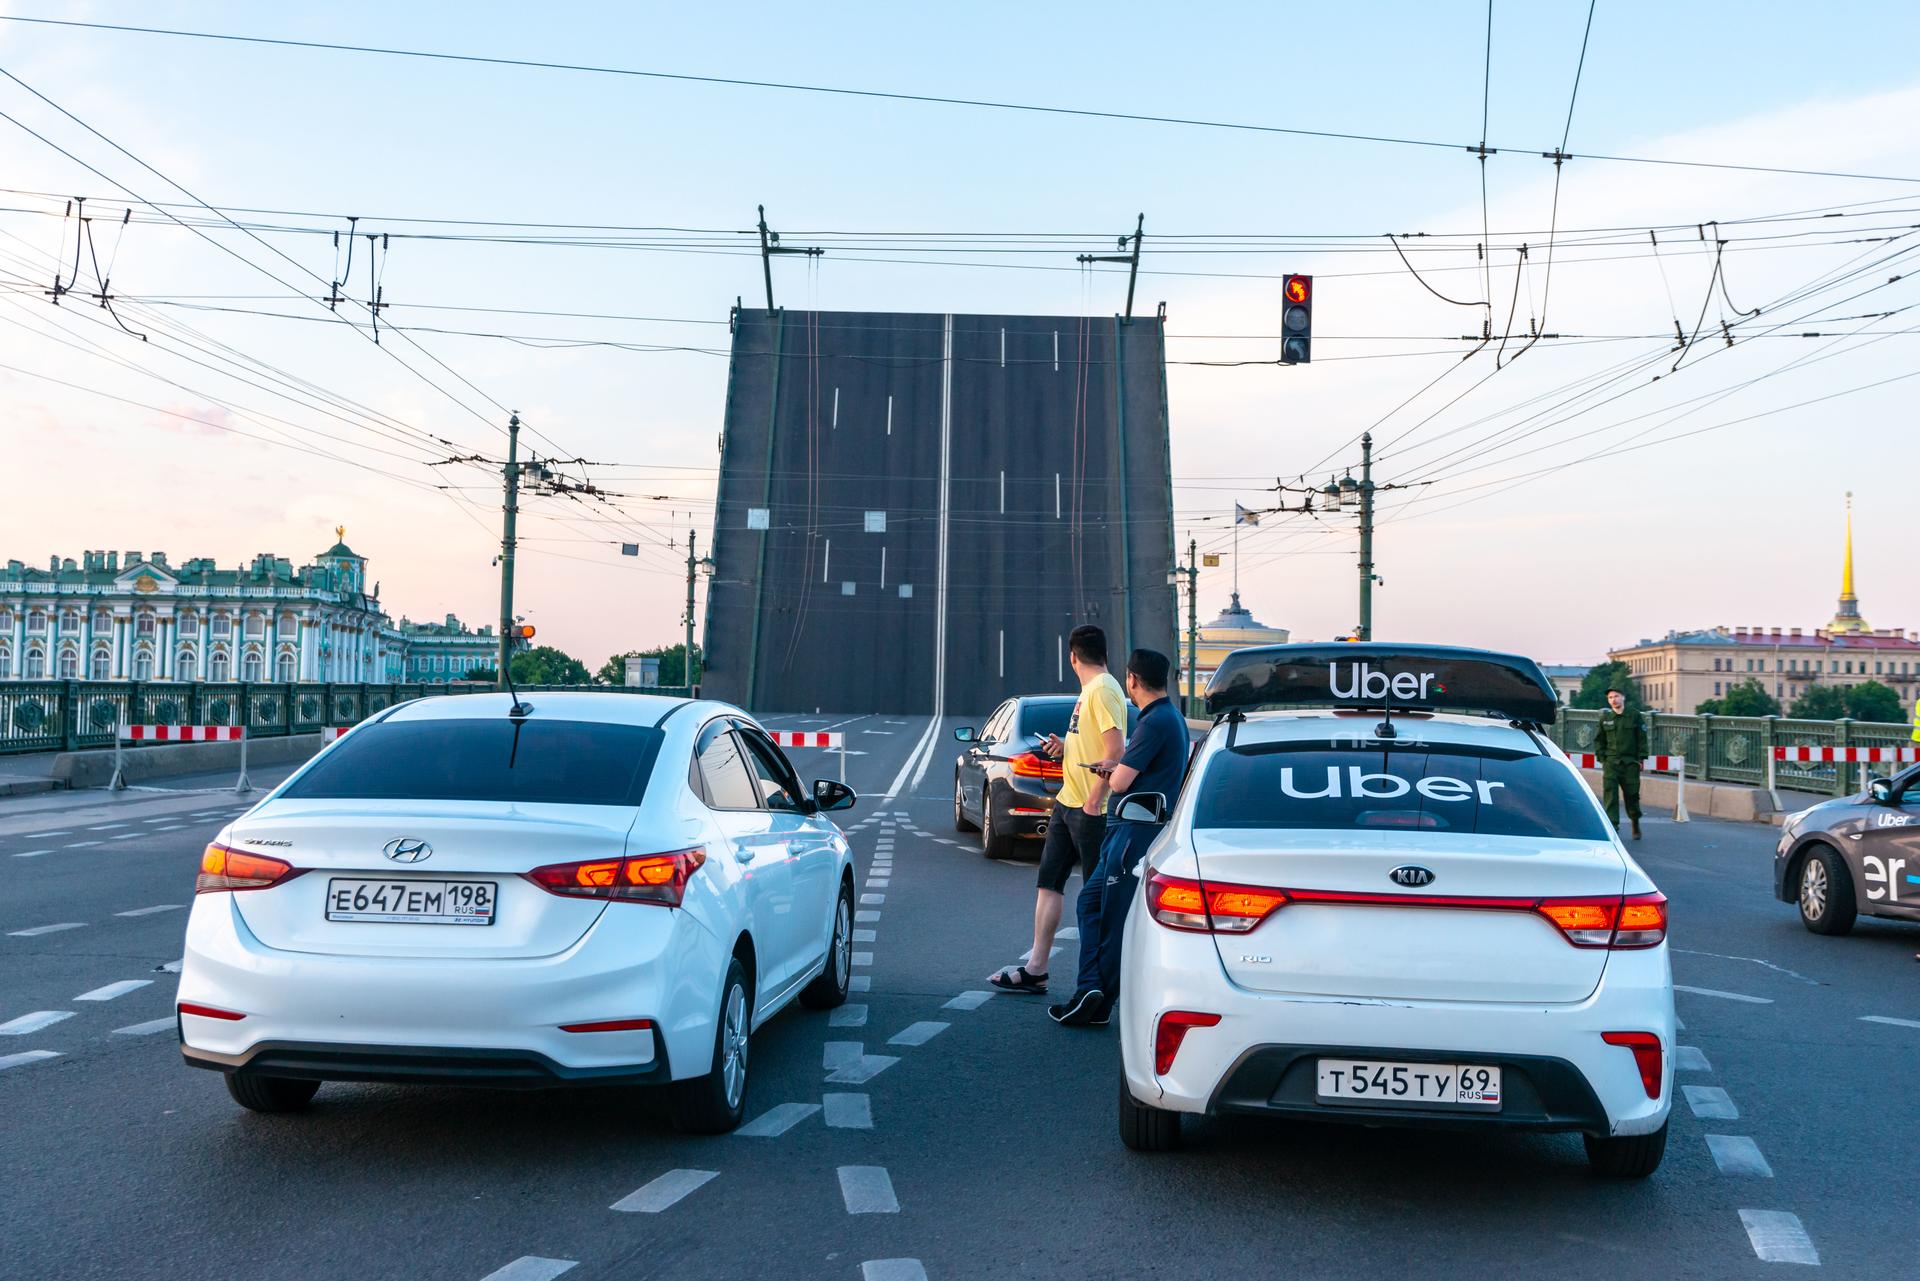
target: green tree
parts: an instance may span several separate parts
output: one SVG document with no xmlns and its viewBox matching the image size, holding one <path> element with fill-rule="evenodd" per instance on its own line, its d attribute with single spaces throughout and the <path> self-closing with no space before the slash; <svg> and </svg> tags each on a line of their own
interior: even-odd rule
<svg viewBox="0 0 1920 1281">
<path fill-rule="evenodd" d="M 1838 719 L 1847 715 L 1845 690 L 1838 686 L 1815 683 L 1794 701 L 1788 714 L 1795 719 L 1828 720 Z"/>
<path fill-rule="evenodd" d="M 600 668 L 595 677 L 595 683 L 609 685 L 624 685 L 624 665 L 627 658 L 658 657 L 659 661 L 659 682 L 661 686 L 676 687 L 687 685 L 685 666 L 685 643 L 678 644 L 628 652 L 610 657 Z M 704 668 L 704 658 L 700 647 L 696 645 L 693 651 L 697 674 Z"/>
<path fill-rule="evenodd" d="M 516 686 L 586 685 L 590 683 L 590 672 L 583 663 L 552 646 L 540 646 L 513 656 L 511 670 Z"/>
<path fill-rule="evenodd" d="M 1907 719 L 1897 692 L 1880 682 L 1870 680 L 1847 688 L 1845 692 L 1846 715 L 1857 720 L 1881 722 L 1902 722 Z"/>
<path fill-rule="evenodd" d="M 1755 717 L 1781 714 L 1781 706 L 1777 699 L 1767 693 L 1763 684 L 1756 678 L 1750 677 L 1745 681 L 1729 686 L 1723 696 L 1705 700 L 1696 707 L 1696 714 L 1704 714 Z"/>
<path fill-rule="evenodd" d="M 468 668 L 462 679 L 470 681 L 497 682 L 497 666 L 491 665 L 478 665 Z"/>
<path fill-rule="evenodd" d="M 1629 711 L 1639 711 L 1645 709 L 1627 663 L 1617 661 L 1610 661 L 1595 666 L 1589 670 L 1571 701 L 1570 707 L 1584 709 L 1601 709 L 1607 707 L 1606 692 L 1611 688 L 1619 689 L 1625 696 Z"/>
</svg>

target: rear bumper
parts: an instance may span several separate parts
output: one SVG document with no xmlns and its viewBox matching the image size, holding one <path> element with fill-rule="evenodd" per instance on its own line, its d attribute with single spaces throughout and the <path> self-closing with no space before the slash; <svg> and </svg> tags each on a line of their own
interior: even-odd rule
<svg viewBox="0 0 1920 1281">
<path fill-rule="evenodd" d="M 1057 783 L 1050 791 L 1045 786 L 1045 781 L 1017 776 L 1009 777 L 988 787 L 988 804 L 992 807 L 994 831 L 1017 837 L 1044 837 L 1058 789 Z"/>
<path fill-rule="evenodd" d="M 655 1048 L 652 1066 L 643 1068 L 614 1067 L 572 1068 L 537 1052 L 471 1048 L 265 1041 L 239 1054 L 223 1054 L 183 1045 L 183 1059 L 189 1066 L 252 1075 L 329 1081 L 482 1086 L 493 1088 L 539 1089 L 566 1086 L 594 1086 L 665 1083 L 672 1078 L 666 1049 L 654 1029 Z"/>
</svg>

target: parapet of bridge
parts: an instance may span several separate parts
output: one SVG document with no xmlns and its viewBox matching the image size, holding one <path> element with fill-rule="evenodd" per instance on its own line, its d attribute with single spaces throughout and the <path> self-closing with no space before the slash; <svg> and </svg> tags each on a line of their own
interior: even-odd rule
<svg viewBox="0 0 1920 1281">
<path fill-rule="evenodd" d="M 981 714 L 1008 695 L 1078 689 L 1065 657 L 1066 636 L 1083 621 L 1105 628 L 1116 672 L 1134 645 L 1174 652 L 1176 625 L 1163 321 L 1154 317 L 1055 317 L 787 311 L 736 311 L 706 618 L 704 692 L 756 710 Z"/>
</svg>

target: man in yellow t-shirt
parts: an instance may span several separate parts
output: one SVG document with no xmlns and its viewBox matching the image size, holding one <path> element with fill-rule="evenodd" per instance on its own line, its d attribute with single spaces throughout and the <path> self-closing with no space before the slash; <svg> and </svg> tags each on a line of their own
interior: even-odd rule
<svg viewBox="0 0 1920 1281">
<path fill-rule="evenodd" d="M 1082 686 L 1064 738 L 1050 735 L 1040 750 L 1063 763 L 1062 787 L 1052 807 L 1040 862 L 1032 949 L 1023 963 L 996 973 L 987 980 L 1002 992 L 1043 995 L 1047 990 L 1049 958 L 1063 909 L 1065 887 L 1077 863 L 1083 877 L 1093 876 L 1104 835 L 1109 784 L 1089 767 L 1121 756 L 1128 722 L 1126 694 L 1108 670 L 1107 640 L 1099 626 L 1081 625 L 1068 636 L 1069 660 Z"/>
</svg>

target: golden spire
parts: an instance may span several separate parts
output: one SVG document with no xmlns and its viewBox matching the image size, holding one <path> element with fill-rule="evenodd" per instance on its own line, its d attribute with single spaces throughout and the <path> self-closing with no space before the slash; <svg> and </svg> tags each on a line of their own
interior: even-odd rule
<svg viewBox="0 0 1920 1281">
<path fill-rule="evenodd" d="M 344 541 L 344 525 L 336 525 L 336 535 L 338 541 Z M 1849 549 L 1850 547 L 1850 516 L 1849 518 Z M 1850 567 L 1849 570 L 1849 577 L 1848 581 L 1850 582 Z M 1850 557 L 1850 549 L 1849 551 L 1849 559 Z M 1849 568 L 1850 566 L 1850 558 L 1849 560 Z"/>
<path fill-rule="evenodd" d="M 1828 633 L 1833 634 L 1869 631 L 1869 626 L 1860 613 L 1854 585 L 1851 519 L 1851 491 L 1846 493 L 1846 528 L 1842 586 L 1836 614 L 1829 624 Z"/>
<path fill-rule="evenodd" d="M 1846 520 L 1845 551 L 1841 597 L 1842 601 L 1854 599 L 1852 538 L 1851 525 L 1851 491 L 1846 493 Z"/>
</svg>

